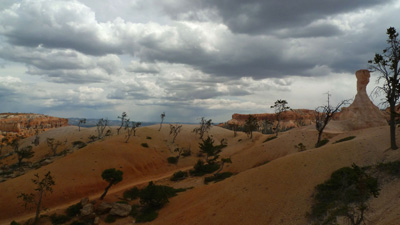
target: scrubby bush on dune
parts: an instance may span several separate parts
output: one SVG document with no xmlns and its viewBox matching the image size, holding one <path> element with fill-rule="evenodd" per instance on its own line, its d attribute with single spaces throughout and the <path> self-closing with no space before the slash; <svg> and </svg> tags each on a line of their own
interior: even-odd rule
<svg viewBox="0 0 400 225">
<path fill-rule="evenodd" d="M 204 161 L 200 160 L 198 160 L 198 161 L 194 166 L 193 170 L 190 170 L 190 174 L 193 176 L 202 176 L 206 174 L 212 173 L 216 171 L 220 168 L 220 165 L 218 164 L 205 164 Z"/>
<path fill-rule="evenodd" d="M 392 161 L 394 162 L 382 163 L 378 164 L 377 167 L 378 170 L 381 171 L 388 173 L 388 174 L 393 176 L 400 177 L 400 161 Z"/>
<path fill-rule="evenodd" d="M 177 173 L 176 171 L 170 179 L 172 181 L 178 181 L 186 179 L 188 177 L 188 173 L 183 171 L 178 171 Z"/>
<path fill-rule="evenodd" d="M 337 224 L 337 217 L 345 217 L 351 225 L 359 225 L 363 223 L 368 206 L 367 202 L 371 196 L 377 197 L 379 194 L 378 180 L 366 173 L 366 169 L 353 164 L 352 167 L 344 167 L 332 173 L 330 179 L 315 187 L 314 202 L 309 218 L 317 224 Z"/>
<path fill-rule="evenodd" d="M 79 215 L 80 211 L 82 208 L 83 207 L 81 203 L 79 201 L 79 203 L 69 206 L 66 210 L 66 212 L 67 216 L 71 217 L 75 217 L 75 216 Z"/>
<path fill-rule="evenodd" d="M 173 164 L 177 164 L 178 162 L 178 158 L 176 157 L 170 156 L 172 157 L 168 157 L 167 159 L 168 163 Z"/>
<path fill-rule="evenodd" d="M 70 217 L 66 215 L 62 215 L 52 214 L 51 216 L 50 214 L 50 219 L 53 225 L 58 225 L 63 224 L 69 221 L 70 219 L 71 221 L 71 217 Z"/>
<path fill-rule="evenodd" d="M 79 149 L 80 149 L 87 146 L 87 144 L 81 141 L 75 141 L 73 142 L 72 143 L 73 147 L 75 147 Z"/>
<path fill-rule="evenodd" d="M 128 190 L 123 193 L 123 198 L 127 200 L 130 199 L 130 200 L 134 200 L 138 198 L 140 193 L 140 190 L 136 187 L 134 187 Z"/>
<path fill-rule="evenodd" d="M 218 182 L 230 177 L 234 174 L 230 172 L 225 172 L 223 173 L 215 174 L 215 175 L 207 177 L 205 177 L 204 182 L 206 184 L 208 184 L 210 182 Z"/>
</svg>

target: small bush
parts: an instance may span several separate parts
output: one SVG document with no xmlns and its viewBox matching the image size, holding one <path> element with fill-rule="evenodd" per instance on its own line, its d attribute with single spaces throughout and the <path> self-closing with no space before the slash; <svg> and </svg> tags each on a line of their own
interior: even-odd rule
<svg viewBox="0 0 400 225">
<path fill-rule="evenodd" d="M 324 139 L 322 140 L 318 143 L 316 147 L 318 148 L 322 146 L 323 146 L 329 142 L 329 140 L 328 139 Z"/>
<path fill-rule="evenodd" d="M 141 213 L 135 218 L 137 223 L 140 223 L 149 222 L 154 220 L 158 217 L 158 213 L 154 210 L 146 210 Z"/>
<path fill-rule="evenodd" d="M 188 149 L 184 149 L 182 153 L 181 154 L 182 157 L 187 157 L 191 155 L 191 149 L 190 148 Z"/>
<path fill-rule="evenodd" d="M 76 220 L 78 221 L 74 221 L 69 225 L 86 225 L 88 224 L 82 221 Z"/>
<path fill-rule="evenodd" d="M 344 167 L 332 173 L 330 179 L 321 184 L 317 185 L 315 189 L 316 193 L 314 195 L 314 201 L 311 212 L 308 217 L 319 224 L 336 224 L 337 220 L 337 217 L 343 217 L 351 221 L 358 217 L 360 215 L 364 214 L 368 207 L 366 203 L 371 196 L 377 197 L 379 194 L 379 187 L 377 179 L 366 173 L 366 168 L 361 168 L 354 164 L 350 167 Z M 362 220 L 360 222 L 356 224 L 361 224 Z"/>
<path fill-rule="evenodd" d="M 220 166 L 219 164 L 203 164 L 205 163 L 201 160 L 197 160 L 199 161 L 194 165 L 194 169 L 189 171 L 191 175 L 196 176 L 202 176 L 206 174 L 212 173 L 218 170 Z"/>
<path fill-rule="evenodd" d="M 178 171 L 177 173 L 176 171 L 170 179 L 172 181 L 178 181 L 186 179 L 188 177 L 188 173 L 183 171 Z"/>
<path fill-rule="evenodd" d="M 116 221 L 117 217 L 112 215 L 107 215 L 107 216 L 104 221 L 107 223 L 114 223 Z"/>
<path fill-rule="evenodd" d="M 80 211 L 82 208 L 83 207 L 81 203 L 79 201 L 79 203 L 72 205 L 66 209 L 66 212 L 67 216 L 72 217 L 74 217 L 80 214 Z"/>
<path fill-rule="evenodd" d="M 21 224 L 15 221 L 13 221 L 9 224 L 12 225 L 19 225 Z"/>
<path fill-rule="evenodd" d="M 141 146 L 147 148 L 150 146 L 146 143 L 142 143 Z"/>
<path fill-rule="evenodd" d="M 306 150 L 306 146 L 302 143 L 298 143 L 300 144 L 293 146 L 297 149 L 298 149 L 299 152 L 305 151 Z"/>
<path fill-rule="evenodd" d="M 339 143 L 342 142 L 351 140 L 355 138 L 357 136 L 349 136 L 344 138 L 343 138 L 334 142 L 333 144 Z"/>
<path fill-rule="evenodd" d="M 50 219 L 53 225 L 56 225 L 63 224 L 69 221 L 70 219 L 71 221 L 71 217 L 70 217 L 66 215 L 62 215 L 52 214 L 50 217 Z"/>
<path fill-rule="evenodd" d="M 139 215 L 140 212 L 139 209 L 140 206 L 135 204 L 136 205 L 132 205 L 132 210 L 131 208 L 130 216 L 131 216 L 135 218 Z"/>
<path fill-rule="evenodd" d="M 400 177 L 400 161 L 392 161 L 394 162 L 382 163 L 378 164 L 377 167 L 378 170 L 384 172 L 389 173 L 387 174 L 395 176 Z"/>
<path fill-rule="evenodd" d="M 81 141 L 76 141 L 72 142 L 73 147 L 78 147 L 76 148 L 80 149 L 84 147 L 88 145 L 87 144 Z"/>
<path fill-rule="evenodd" d="M 215 182 L 218 182 L 223 180 L 227 178 L 232 176 L 234 174 L 230 172 L 222 172 L 224 173 L 217 174 L 213 176 L 205 177 L 204 182 L 205 184 L 209 184 L 208 183 L 213 181 Z"/>
<path fill-rule="evenodd" d="M 148 136 L 145 138 L 151 140 L 153 138 L 149 136 Z"/>
<path fill-rule="evenodd" d="M 169 203 L 168 198 L 175 196 L 179 192 L 185 191 L 187 189 L 175 189 L 171 187 L 162 185 L 156 185 L 152 182 L 149 182 L 148 186 L 141 190 L 140 193 L 140 202 L 143 206 L 145 211 L 146 210 L 155 210 L 159 209 L 167 203 Z"/>
<path fill-rule="evenodd" d="M 167 159 L 168 163 L 173 164 L 177 164 L 178 162 L 178 158 L 176 157 L 168 157 Z"/>
<path fill-rule="evenodd" d="M 134 200 L 138 198 L 140 193 L 140 191 L 137 187 L 133 187 L 135 188 L 132 188 L 128 190 L 123 193 L 123 198 L 126 200 L 131 199 L 129 200 Z"/>
<path fill-rule="evenodd" d="M 273 140 L 277 138 L 277 136 L 271 136 L 273 137 L 268 137 L 267 139 L 263 141 L 263 143 Z"/>
</svg>

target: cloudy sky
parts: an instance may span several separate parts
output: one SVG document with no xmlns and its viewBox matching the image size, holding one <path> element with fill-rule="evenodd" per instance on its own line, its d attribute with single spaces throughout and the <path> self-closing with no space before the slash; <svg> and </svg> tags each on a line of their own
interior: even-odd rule
<svg viewBox="0 0 400 225">
<path fill-rule="evenodd" d="M 218 122 L 229 120 L 233 113 L 256 113 L 271 112 L 270 107 L 278 99 L 286 99 L 292 108 L 314 108 L 325 103 L 326 91 L 331 93 L 333 102 L 354 97 L 356 90 L 355 70 L 368 68 L 367 61 L 386 46 L 386 29 L 391 26 L 400 29 L 399 22 L 400 0 L 235 0 L 51 0 L 0 0 L 0 112 L 31 112 L 63 117 L 107 118 L 114 119 L 124 111 L 134 121 L 158 121 L 161 113 L 166 112 L 166 122 L 195 122 L 203 116 Z M 368 90 L 372 90 L 377 75 L 373 75 Z"/>
</svg>

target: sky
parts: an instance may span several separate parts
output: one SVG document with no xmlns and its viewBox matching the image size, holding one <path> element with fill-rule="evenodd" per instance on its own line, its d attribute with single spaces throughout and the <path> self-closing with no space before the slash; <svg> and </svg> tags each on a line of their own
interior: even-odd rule
<svg viewBox="0 0 400 225">
<path fill-rule="evenodd" d="M 386 47 L 386 28 L 393 27 L 400 29 L 399 22 L 400 0 L 229 0 L 19 0 L 0 0 L 0 112 L 29 112 L 61 117 L 102 118 L 115 119 L 125 111 L 133 121 L 159 121 L 161 112 L 166 113 L 165 122 L 197 122 L 202 116 L 217 122 L 228 121 L 233 113 L 272 113 L 271 107 L 277 99 L 285 99 L 291 108 L 313 109 L 326 103 L 326 93 L 330 92 L 333 105 L 341 100 L 354 98 L 356 91 L 355 71 L 368 68 L 368 61 Z M 377 74 L 373 73 L 367 91 L 371 92 L 376 85 Z M 382 101 L 379 97 L 374 99 L 374 104 Z"/>
</svg>

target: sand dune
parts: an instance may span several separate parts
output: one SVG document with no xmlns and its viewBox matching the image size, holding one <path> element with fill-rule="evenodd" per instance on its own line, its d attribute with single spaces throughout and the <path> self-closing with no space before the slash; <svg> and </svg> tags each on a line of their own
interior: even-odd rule
<svg viewBox="0 0 400 225">
<path fill-rule="evenodd" d="M 46 196 L 44 204 L 50 208 L 61 208 L 73 203 L 86 196 L 97 197 L 102 193 L 107 183 L 101 179 L 101 172 L 108 168 L 116 168 L 124 171 L 124 180 L 111 189 L 106 199 L 116 199 L 124 189 L 153 180 L 177 187 L 196 187 L 175 197 L 159 212 L 159 216 L 152 224 L 308 224 L 305 215 L 310 209 L 314 187 L 328 178 L 334 170 L 355 163 L 362 166 L 384 161 L 400 160 L 400 152 L 389 150 L 389 130 L 386 126 L 346 132 L 340 129 L 340 125 L 333 124 L 325 136 L 331 140 L 327 145 L 317 149 L 313 149 L 317 134 L 313 127 L 298 128 L 279 134 L 279 138 L 263 143 L 270 135 L 255 133 L 252 140 L 240 131 L 237 137 L 233 137 L 233 132 L 219 127 L 213 127 L 210 132 L 216 142 L 224 138 L 228 140 L 228 147 L 223 149 L 223 156 L 232 158 L 233 163 L 224 169 L 238 174 L 219 183 L 204 185 L 201 178 L 192 178 L 175 184 L 166 179 L 176 170 L 190 168 L 197 160 L 199 138 L 191 132 L 196 125 L 184 125 L 174 144 L 172 144 L 168 126 L 164 125 L 159 133 L 157 125 L 139 128 L 136 137 L 132 137 L 128 144 L 124 142 L 124 134 L 116 135 L 115 127 L 112 128 L 114 135 L 90 144 L 63 157 L 53 159 L 53 163 L 28 172 L 22 176 L 0 183 L 0 202 L 8 202 L 0 205 L 0 224 L 8 224 L 11 220 L 29 215 L 33 211 L 25 211 L 16 197 L 20 192 L 30 192 L 33 187 L 30 180 L 35 173 L 43 174 L 50 170 L 55 179 L 54 193 Z M 400 218 L 400 212 L 394 200 L 400 197 L 400 182 L 393 182 L 385 186 L 380 197 L 372 201 L 368 219 L 376 224 L 391 224 Z M 40 135 L 42 141 L 49 137 L 68 142 L 62 148 L 71 148 L 71 142 L 77 140 L 88 141 L 88 136 L 96 133 L 95 128 L 83 128 L 79 133 L 77 127 L 70 126 L 48 131 Z M 182 158 L 177 165 L 168 164 L 166 158 L 177 154 L 171 151 L 177 147 L 189 148 L 193 151 L 190 157 Z M 49 148 L 43 143 L 35 148 L 35 157 L 30 161 L 37 161 L 49 153 Z M 332 142 L 348 136 L 357 136 L 352 140 L 336 144 Z M 300 152 L 293 146 L 301 142 L 307 147 L 307 151 Z M 125 224 L 133 220 L 127 219 L 118 220 L 116 224 Z M 12 163 L 16 160 L 9 156 L 3 163 Z M 32 141 L 32 137 L 23 141 L 25 146 Z M 143 147 L 141 143 L 147 143 L 149 147 Z"/>
</svg>

